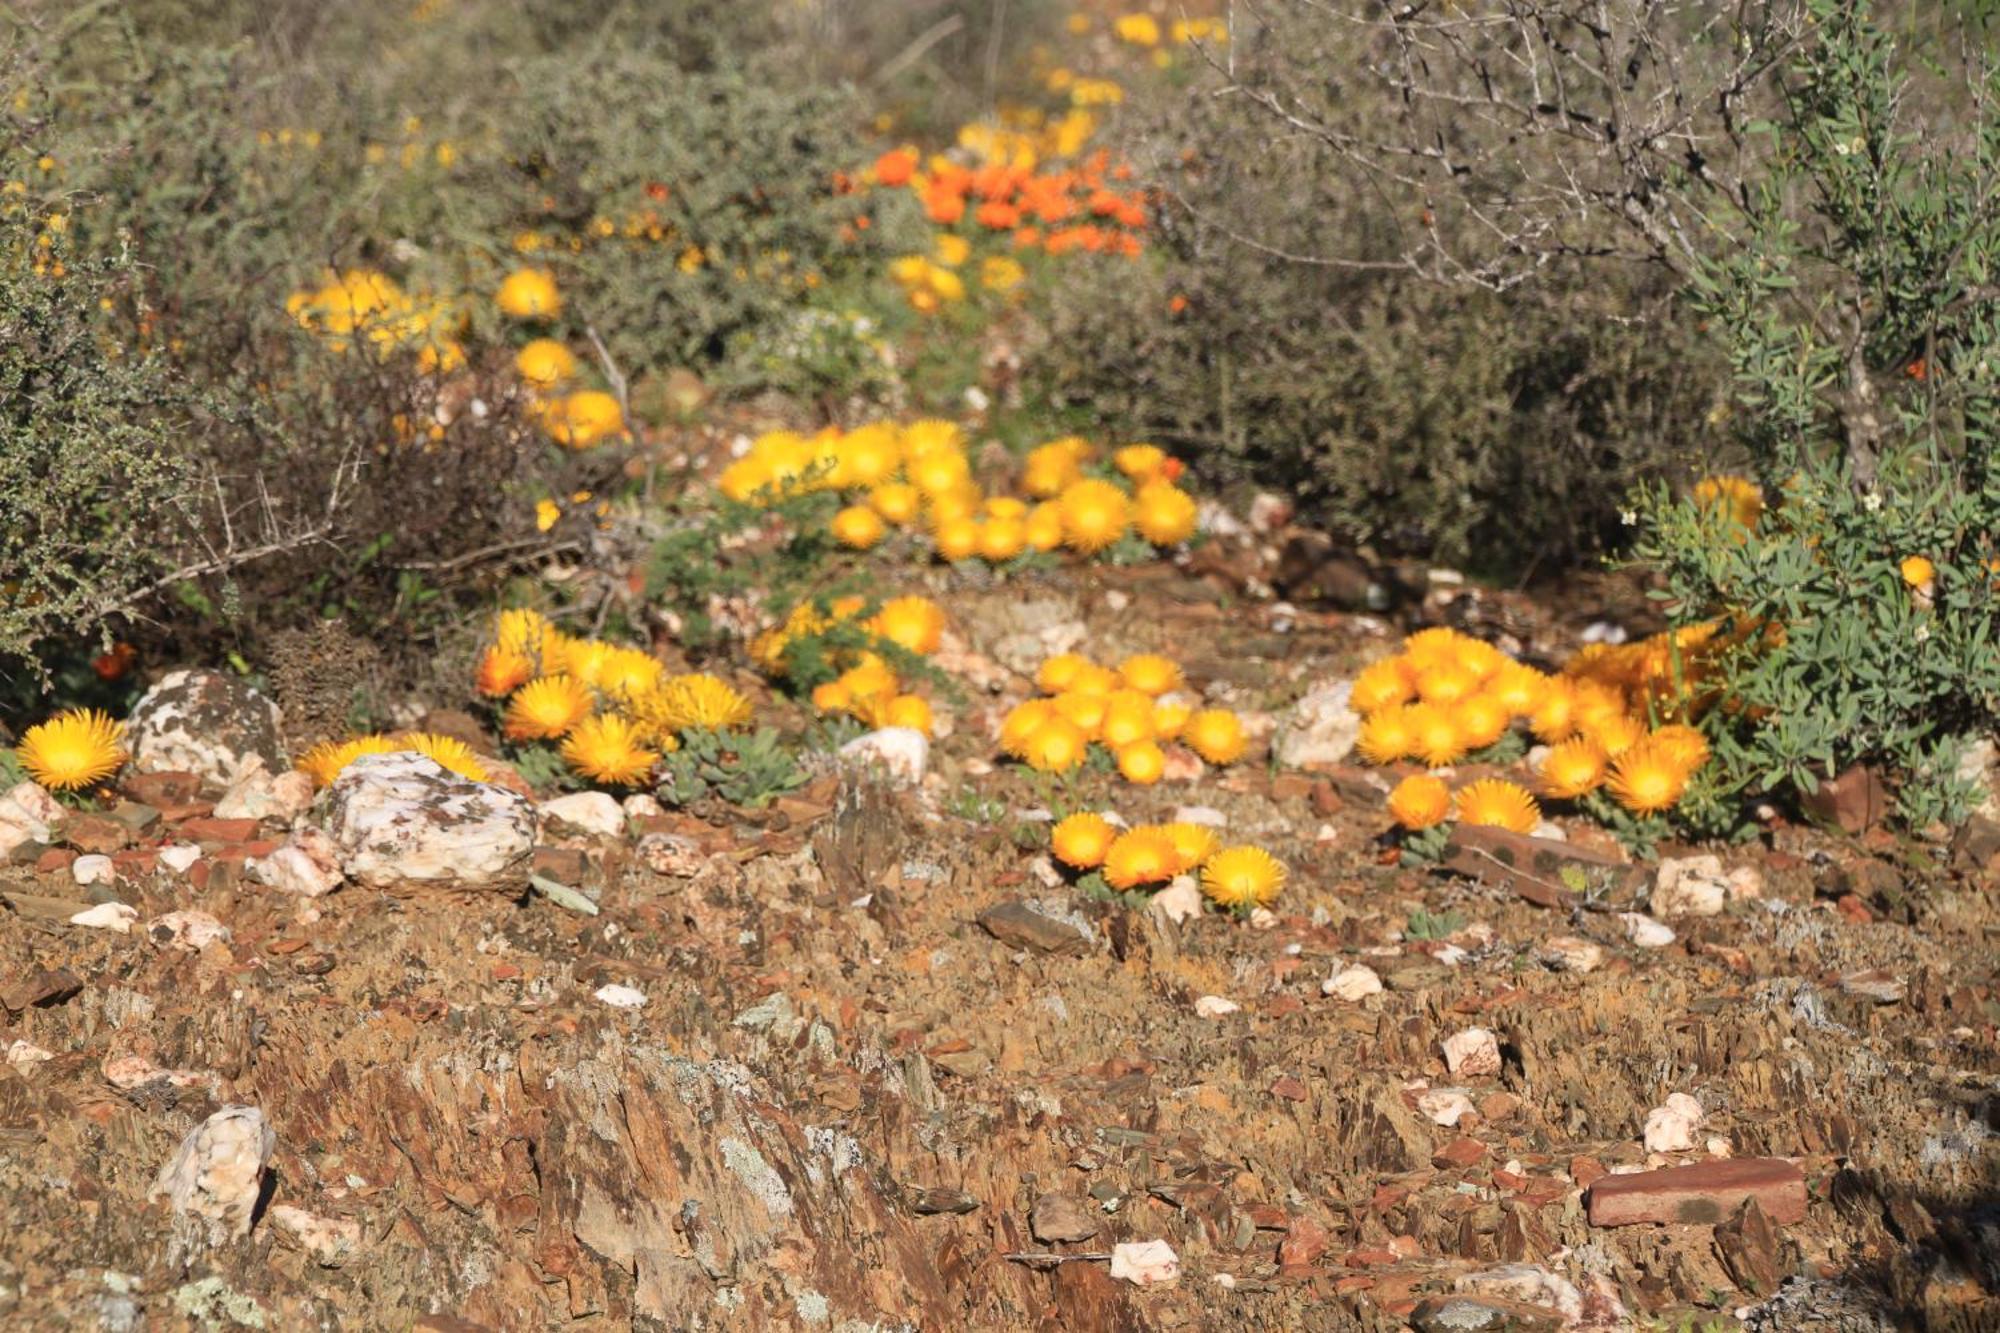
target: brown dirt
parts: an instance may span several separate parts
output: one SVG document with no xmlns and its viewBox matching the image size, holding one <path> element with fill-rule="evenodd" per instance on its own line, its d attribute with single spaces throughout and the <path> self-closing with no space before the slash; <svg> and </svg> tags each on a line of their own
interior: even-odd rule
<svg viewBox="0 0 2000 1333">
<path fill-rule="evenodd" d="M 1211 916 L 1179 928 L 1057 888 L 1094 926 L 1100 945 L 1082 958 L 1014 952 L 973 923 L 996 902 L 1044 895 L 1008 819 L 965 819 L 966 791 L 1016 810 L 1043 799 L 1019 774 L 978 772 L 987 700 L 973 699 L 933 762 L 943 784 L 934 805 L 829 777 L 757 820 L 671 820 L 713 853 L 692 881 L 656 877 L 623 846 L 581 842 L 604 910 L 593 920 L 549 904 L 394 899 L 347 888 L 305 911 L 219 866 L 202 891 L 167 875 L 120 887 L 144 917 L 186 906 L 214 913 L 235 937 L 196 956 L 18 910 L 0 912 L 0 1048 L 23 1038 L 56 1054 L 26 1076 L 0 1065 L 0 1317 L 9 1327 L 548 1328 L 1400 1329 L 1419 1300 L 1467 1272 L 1513 1261 L 1544 1265 L 1644 1320 L 1749 1306 L 1711 1227 L 1591 1229 L 1575 1177 L 1645 1161 L 1640 1122 L 1670 1091 L 1694 1094 L 1735 1153 L 1800 1159 L 1811 1191 L 1806 1221 L 1778 1229 L 1786 1291 L 1758 1319 L 1767 1328 L 1995 1327 L 1995 885 L 1935 867 L 1939 849 L 1863 844 L 1779 825 L 1750 853 L 1775 901 L 1688 923 L 1667 950 L 1636 950 L 1601 913 L 1549 910 L 1478 882 L 1382 866 L 1376 839 L 1386 822 L 1362 773 L 1274 774 L 1261 764 L 1150 792 L 1089 779 L 1075 803 L 1112 805 L 1137 823 L 1188 802 L 1221 808 L 1235 837 L 1266 841 L 1294 871 L 1271 930 Z M 1031 588 L 1077 602 L 1102 653 L 1164 647 L 1242 707 L 1272 708 L 1382 647 L 1386 626 L 1306 612 L 1288 632 L 1219 586 L 1145 570 Z M 267 1218 L 234 1246 L 186 1253 L 147 1187 L 182 1135 L 224 1101 L 259 1106 L 278 1135 L 268 1199 L 362 1224 L 365 1249 L 341 1268 L 321 1268 Z M 1473 1024 L 1500 1034 L 1503 1072 L 1463 1082 L 1482 1114 L 1447 1130 L 1417 1112 L 1415 1080 L 1448 1087 L 1440 1039 Z M 1116 1241 L 1166 1238 L 1185 1266 L 1176 1286 L 1140 1291 L 1086 1259 L 1045 1271 L 1010 1255 L 1107 1252 Z M 1044 1246 L 1028 1232 L 1029 1208 L 1044 1193 L 1077 1195 L 1102 1227 L 1092 1240 Z M 126 1054 L 213 1076 L 213 1086 L 114 1088 L 104 1063 Z M 1461 915 L 1466 959 L 1450 967 L 1400 930 L 1414 909 Z M 956 587 L 951 604 L 976 649 L 1021 589 Z M 1612 961 L 1588 976 L 1547 970 L 1533 951 L 1557 933 L 1597 938 Z M 1354 960 L 1377 968 L 1390 990 L 1357 1006 L 1321 995 L 1320 981 Z M 1905 999 L 1884 1005 L 1842 994 L 1836 977 L 1879 967 L 1908 983 Z M 80 897 L 65 876 L 12 866 L 7 886 L 32 895 Z M 592 998 L 607 981 L 638 987 L 649 1003 L 631 1014 Z M 80 986 L 34 1004 L 36 970 L 66 970 Z M 1209 993 L 1243 1006 L 1218 1020 L 1194 1013 Z"/>
</svg>

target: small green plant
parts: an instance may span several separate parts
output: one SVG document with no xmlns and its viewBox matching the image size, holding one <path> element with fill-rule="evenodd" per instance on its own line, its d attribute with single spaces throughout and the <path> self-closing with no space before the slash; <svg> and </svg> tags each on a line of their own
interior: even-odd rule
<svg viewBox="0 0 2000 1333">
<path fill-rule="evenodd" d="M 1442 860 L 1449 845 L 1453 826 L 1448 821 L 1424 829 L 1405 832 L 1402 838 L 1400 863 L 1406 867 L 1421 867 L 1433 865 Z"/>
<path fill-rule="evenodd" d="M 956 789 L 947 801 L 945 807 L 947 812 L 959 818 L 981 824 L 998 824 L 1007 813 L 1009 807 L 1005 801 L 984 795 L 969 786 Z"/>
<path fill-rule="evenodd" d="M 697 728 L 681 732 L 679 749 L 665 756 L 662 764 L 663 778 L 657 793 L 663 801 L 679 806 L 709 798 L 748 808 L 760 808 L 804 783 L 806 776 L 774 730 L 762 727 L 753 732 L 730 732 Z"/>
<path fill-rule="evenodd" d="M 1464 928 L 1467 923 L 1466 918 L 1456 910 L 1433 914 L 1423 909 L 1417 909 L 1410 914 L 1404 929 L 1405 938 L 1416 940 L 1442 940 Z"/>
</svg>

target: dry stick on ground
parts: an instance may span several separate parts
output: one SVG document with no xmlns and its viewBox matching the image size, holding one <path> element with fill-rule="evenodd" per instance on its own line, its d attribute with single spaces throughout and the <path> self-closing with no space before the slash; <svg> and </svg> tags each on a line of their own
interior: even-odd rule
<svg viewBox="0 0 2000 1333">
<path fill-rule="evenodd" d="M 630 402 L 628 379 L 617 364 L 593 324 L 587 322 L 585 330 L 618 405 L 626 431 L 636 440 L 640 440 Z M 655 485 L 656 463 L 652 451 L 648 449 L 646 477 L 643 493 L 644 501 L 651 502 Z"/>
</svg>

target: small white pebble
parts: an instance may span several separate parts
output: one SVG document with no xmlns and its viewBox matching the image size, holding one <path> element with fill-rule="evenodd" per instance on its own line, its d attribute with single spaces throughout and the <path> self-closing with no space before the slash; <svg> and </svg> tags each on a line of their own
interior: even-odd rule
<svg viewBox="0 0 2000 1333">
<path fill-rule="evenodd" d="M 1194 1008 L 1197 1015 L 1204 1018 L 1216 1018 L 1240 1011 L 1240 1005 L 1224 997 L 1213 995 L 1204 995 L 1197 999 Z"/>
<path fill-rule="evenodd" d="M 623 1009 L 634 1010 L 642 1008 L 648 1001 L 647 995 L 634 988 L 617 984 L 606 984 L 593 993 L 595 998 L 610 1006 Z"/>
</svg>

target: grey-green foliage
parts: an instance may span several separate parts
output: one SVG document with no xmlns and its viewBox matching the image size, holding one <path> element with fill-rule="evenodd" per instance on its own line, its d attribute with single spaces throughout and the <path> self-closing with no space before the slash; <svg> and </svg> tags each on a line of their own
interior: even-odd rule
<svg viewBox="0 0 2000 1333">
<path fill-rule="evenodd" d="M 128 273 L 110 264 L 33 262 L 36 220 L 15 217 L 0 225 L 0 671 L 22 669 L 45 639 L 82 637 L 169 571 L 185 531 L 176 504 L 193 488 L 192 456 L 180 439 L 187 426 L 187 395 L 162 361 L 137 349 L 128 326 L 100 309 L 100 300 L 116 307 Z"/>
<path fill-rule="evenodd" d="M 677 806 L 707 799 L 717 799 L 735 805 L 757 809 L 804 784 L 805 774 L 775 731 L 765 728 L 744 732 L 694 728 L 680 734 L 680 748 L 666 755 L 661 763 L 664 776 L 658 793 L 662 800 Z"/>
<path fill-rule="evenodd" d="M 1960 816 L 1964 797 L 1948 775 L 1960 738 L 2000 727 L 2000 468 L 1992 454 L 2000 418 L 2000 308 L 1993 291 L 2000 250 L 2000 75 L 1974 29 L 1915 53 L 1877 24 L 1867 4 L 1812 0 L 1814 39 L 1801 48 L 1783 81 L 1783 115 L 1757 128 L 1770 139 L 1769 167 L 1698 277 L 1695 299 L 1736 371 L 1734 426 L 1753 460 L 1771 507 L 1747 532 L 1705 508 L 1657 490 L 1648 495 L 1638 555 L 1664 574 L 1666 604 L 1685 622 L 1720 616 L 1735 647 L 1718 663 L 1720 705 L 1706 715 L 1717 761 L 1702 782 L 1723 795 L 1814 784 L 1856 760 L 1880 761 L 1905 776 L 1903 812 L 1917 820 Z M 1957 80 L 1963 104 L 1922 117 L 1913 110 L 1911 69 L 1929 67 L 1927 77 Z"/>
</svg>

